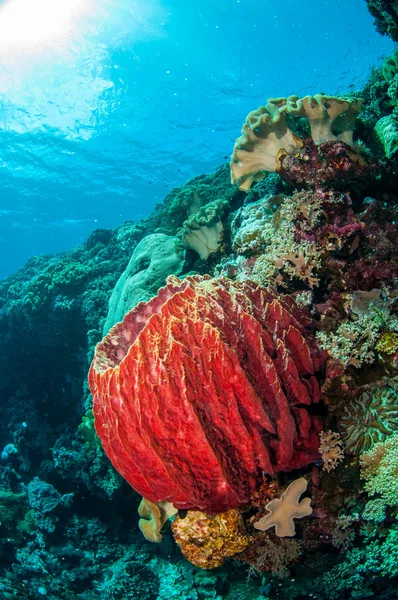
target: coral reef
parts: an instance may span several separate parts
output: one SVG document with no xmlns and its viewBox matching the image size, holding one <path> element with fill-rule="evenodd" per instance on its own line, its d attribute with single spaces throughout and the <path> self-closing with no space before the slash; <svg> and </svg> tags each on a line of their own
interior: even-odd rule
<svg viewBox="0 0 398 600">
<path fill-rule="evenodd" d="M 398 424 L 398 277 L 396 165 L 398 92 L 397 53 L 373 72 L 365 89 L 340 98 L 323 95 L 271 99 L 266 106 L 250 114 L 232 160 L 232 175 L 242 190 L 230 185 L 228 166 L 195 178 L 171 192 L 146 220 L 125 223 L 112 231 L 97 229 L 83 245 L 54 257 L 32 257 L 21 271 L 0 283 L 0 400 L 0 597 L 33 600 L 46 595 L 50 600 L 204 600 L 283 600 L 397 597 Z M 395 3 L 369 1 L 384 32 L 394 33 Z M 98 347 L 90 378 L 95 398 L 94 412 L 85 378 L 97 343 L 110 331 Z M 145 496 L 142 500 L 120 476 L 118 471 Z M 115 467 L 106 459 L 101 440 Z"/>
</svg>

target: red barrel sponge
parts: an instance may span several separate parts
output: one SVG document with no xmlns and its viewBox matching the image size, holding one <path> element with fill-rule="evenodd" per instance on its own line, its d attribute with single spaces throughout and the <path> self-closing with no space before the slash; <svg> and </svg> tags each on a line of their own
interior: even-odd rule
<svg viewBox="0 0 398 600">
<path fill-rule="evenodd" d="M 312 335 L 313 324 L 289 296 L 279 297 L 249 281 L 241 282 L 197 276 L 180 280 L 173 276 L 154 298 L 137 306 L 126 315 L 123 322 L 114 326 L 96 349 L 88 378 L 93 398 L 96 431 L 112 464 L 137 492 L 153 502 L 167 501 L 182 509 L 197 508 L 212 514 L 247 504 L 261 482 L 263 475 L 300 468 L 318 458 L 320 422 L 312 407 L 320 399 L 319 380 L 325 360 Z"/>
</svg>

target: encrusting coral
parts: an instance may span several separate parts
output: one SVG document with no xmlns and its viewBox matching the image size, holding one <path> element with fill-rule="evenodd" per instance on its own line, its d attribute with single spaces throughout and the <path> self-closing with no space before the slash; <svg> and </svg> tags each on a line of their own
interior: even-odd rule
<svg viewBox="0 0 398 600">
<path fill-rule="evenodd" d="M 254 527 L 259 530 L 264 531 L 275 526 L 275 532 L 278 537 L 291 537 L 295 535 L 295 528 L 294 519 L 299 519 L 312 514 L 313 510 L 310 504 L 312 499 L 306 498 L 300 501 L 300 497 L 307 489 L 307 483 L 306 479 L 302 477 L 292 482 L 283 493 L 280 499 L 275 499 L 268 503 L 265 508 L 270 513 L 263 517 L 258 521 L 254 523 Z"/>
<path fill-rule="evenodd" d="M 362 159 L 353 151 L 349 150 L 353 143 L 353 131 L 355 120 L 361 109 L 363 99 L 355 98 L 341 98 L 318 94 L 314 96 L 280 98 L 268 99 L 267 104 L 248 114 L 242 129 L 242 135 L 236 140 L 231 161 L 231 182 L 237 184 L 242 191 L 248 191 L 253 183 L 263 179 L 265 171 L 277 171 L 288 180 L 293 178 L 299 185 L 305 171 L 307 183 L 311 180 L 310 169 L 314 171 L 313 176 L 315 181 L 326 181 L 329 171 L 337 167 L 352 177 L 355 172 L 362 170 L 354 165 L 361 164 Z M 311 130 L 312 144 L 298 137 L 289 127 L 288 118 L 307 118 Z M 331 141 L 339 142 L 338 149 L 333 158 L 333 146 L 327 146 L 329 162 L 324 163 L 315 145 L 319 145 L 324 155 L 326 150 L 321 147 Z M 298 160 L 288 166 L 284 165 L 286 155 Z M 300 175 L 302 163 L 309 163 L 304 165 L 303 175 Z M 307 153 L 306 146 L 310 149 Z"/>
<path fill-rule="evenodd" d="M 221 566 L 226 558 L 234 556 L 244 551 L 252 541 L 252 537 L 248 535 L 245 529 L 242 517 L 239 511 L 234 508 L 226 512 L 215 515 L 209 515 L 199 511 L 189 511 L 184 518 L 178 517 L 173 521 L 172 528 L 175 539 L 187 559 L 199 568 L 212 569 Z"/>
</svg>

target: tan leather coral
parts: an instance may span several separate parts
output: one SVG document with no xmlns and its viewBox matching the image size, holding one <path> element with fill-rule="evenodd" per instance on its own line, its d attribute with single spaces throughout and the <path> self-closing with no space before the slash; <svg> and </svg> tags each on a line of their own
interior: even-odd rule
<svg viewBox="0 0 398 600">
<path fill-rule="evenodd" d="M 270 512 L 253 525 L 257 529 L 263 531 L 275 526 L 275 532 L 278 537 L 291 537 L 295 535 L 295 528 L 294 519 L 302 518 L 311 514 L 314 511 L 310 505 L 311 500 L 307 497 L 300 501 L 300 497 L 307 490 L 307 482 L 305 478 L 301 477 L 290 484 L 279 499 L 275 499 L 268 503 L 265 508 Z"/>
<path fill-rule="evenodd" d="M 265 171 L 279 171 L 279 159 L 284 155 L 297 153 L 303 145 L 303 140 L 296 135 L 289 127 L 289 120 L 296 118 L 307 118 L 313 140 L 316 144 L 334 140 L 339 140 L 349 145 L 353 145 L 353 131 L 356 118 L 362 107 L 363 100 L 358 98 L 342 98 L 320 94 L 313 96 L 306 96 L 302 98 L 295 96 L 272 98 L 268 100 L 266 105 L 259 108 L 248 115 L 242 129 L 242 135 L 236 140 L 231 162 L 231 183 L 237 183 L 241 190 L 246 191 L 251 187 L 252 183 L 263 179 Z"/>
<path fill-rule="evenodd" d="M 162 539 L 162 535 L 160 532 L 164 524 L 169 518 L 177 513 L 177 509 L 170 503 L 165 501 L 158 503 L 151 502 L 150 500 L 143 498 L 137 510 L 140 516 L 139 527 L 145 538 L 149 541 L 159 543 Z"/>
<path fill-rule="evenodd" d="M 199 255 L 201 259 L 206 260 L 210 254 L 218 251 L 220 246 L 223 228 L 221 218 L 228 205 L 228 201 L 224 200 L 216 200 L 206 205 L 190 215 L 181 228 L 178 229 L 176 234 L 177 242 L 177 251 L 182 251 L 188 248 L 195 250 Z"/>
<path fill-rule="evenodd" d="M 275 99 L 280 102 L 280 110 L 288 114 L 307 118 L 310 126 L 312 139 L 316 143 L 324 142 L 338 139 L 350 145 L 353 145 L 353 130 L 356 118 L 362 107 L 363 100 L 356 98 L 341 98 L 327 95 L 317 94 L 314 96 L 306 96 L 300 99 L 295 96 L 291 96 L 286 99 Z M 286 100 L 284 104 L 280 101 Z"/>
<path fill-rule="evenodd" d="M 263 176 L 262 171 L 276 171 L 278 154 L 281 150 L 291 153 L 303 146 L 301 141 L 288 127 L 286 113 L 280 110 L 279 106 L 269 101 L 265 106 L 260 107 L 248 115 L 242 129 L 242 135 L 236 140 L 231 163 L 231 171 L 232 183 L 237 182 L 241 190 L 247 191 L 253 182 L 261 180 Z"/>
</svg>

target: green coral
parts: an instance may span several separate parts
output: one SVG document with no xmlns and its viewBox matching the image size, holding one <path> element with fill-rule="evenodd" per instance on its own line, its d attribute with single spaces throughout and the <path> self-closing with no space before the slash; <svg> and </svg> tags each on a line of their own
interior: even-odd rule
<svg viewBox="0 0 398 600">
<path fill-rule="evenodd" d="M 18 542 L 24 532 L 31 532 L 34 527 L 33 515 L 29 512 L 27 493 L 16 493 L 4 490 L 0 492 L 0 538 L 1 542 L 10 541 Z"/>
<path fill-rule="evenodd" d="M 382 72 L 384 79 L 388 82 L 392 81 L 398 71 L 398 50 L 396 50 L 392 56 L 387 58 L 384 62 L 382 68 Z"/>
<path fill-rule="evenodd" d="M 386 517 L 385 508 L 385 504 L 382 498 L 374 498 L 376 499 L 369 500 L 366 505 L 362 513 L 362 517 L 367 521 L 370 521 L 376 523 L 380 523 L 384 521 Z"/>
<path fill-rule="evenodd" d="M 376 443 L 384 441 L 392 434 L 398 430 L 398 381 L 394 379 L 387 379 L 380 385 L 374 386 L 366 390 L 357 398 L 345 404 L 340 423 L 342 439 L 345 445 L 345 451 L 350 454 L 357 455 L 368 450 Z"/>
<path fill-rule="evenodd" d="M 89 267 L 78 262 L 72 259 L 65 259 L 50 265 L 32 281 L 28 289 L 28 292 L 22 301 L 24 309 L 29 313 L 36 313 L 46 307 L 51 298 L 60 293 L 66 293 L 68 290 L 77 288 L 89 275 L 90 271 Z"/>
<path fill-rule="evenodd" d="M 314 590 L 321 592 L 330 600 L 338 600 L 342 598 L 359 598 L 374 597 L 371 587 L 373 582 L 377 583 L 377 579 L 381 577 L 392 578 L 398 574 L 398 525 L 394 525 L 387 531 L 378 532 L 377 539 L 367 539 L 363 546 L 346 551 L 342 562 L 334 567 L 325 575 L 314 582 Z"/>
<path fill-rule="evenodd" d="M 351 319 L 344 320 L 334 332 L 317 332 L 317 337 L 319 345 L 329 353 L 331 357 L 343 364 L 345 368 L 349 366 L 362 367 L 364 363 L 371 364 L 376 359 L 375 349 L 381 335 L 386 331 L 396 331 L 398 324 L 396 316 L 379 310 L 375 307 L 371 305 L 368 311 L 355 318 L 355 314 Z"/>
<path fill-rule="evenodd" d="M 101 442 L 99 438 L 96 433 L 94 423 L 94 417 L 93 410 L 89 409 L 82 418 L 82 423 L 79 425 L 78 429 L 82 437 L 85 441 L 90 449 L 97 450 L 101 448 Z"/>
<path fill-rule="evenodd" d="M 394 506 L 398 505 L 398 434 L 394 434 L 385 441 L 375 444 L 372 449 L 362 454 L 360 459 L 361 465 L 361 476 L 365 481 L 364 488 L 370 496 L 377 496 L 381 498 L 387 506 Z"/>
<path fill-rule="evenodd" d="M 218 199 L 223 198 L 229 201 L 236 191 L 230 184 L 230 178 L 229 169 L 226 165 L 219 168 L 215 173 L 208 175 L 201 175 L 190 180 L 187 183 L 183 188 L 177 188 L 164 200 L 167 207 L 167 215 L 174 226 L 181 226 L 185 219 L 196 212 L 202 207 Z"/>
<path fill-rule="evenodd" d="M 375 134 L 384 151 L 385 155 L 390 159 L 394 156 L 398 149 L 398 119 L 395 113 L 380 118 L 375 126 L 374 131 Z"/>
</svg>

